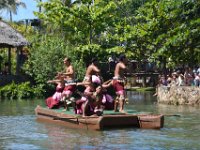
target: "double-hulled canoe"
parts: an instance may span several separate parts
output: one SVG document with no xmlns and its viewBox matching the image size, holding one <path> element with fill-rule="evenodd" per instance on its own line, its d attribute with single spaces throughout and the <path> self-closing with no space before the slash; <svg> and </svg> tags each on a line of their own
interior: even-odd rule
<svg viewBox="0 0 200 150">
<path fill-rule="evenodd" d="M 73 111 L 68 111 L 64 112 L 60 109 L 49 109 L 38 105 L 35 109 L 35 115 L 36 113 L 37 120 L 42 121 L 50 122 L 66 126 L 72 128 L 80 128 L 98 130 L 102 130 L 110 128 L 125 128 L 130 127 L 134 128 L 155 129 L 159 129 L 163 127 L 164 123 L 164 115 L 159 114 L 157 115 L 152 115 L 146 114 L 148 115 L 142 114 L 136 114 L 120 113 L 111 111 L 103 114 L 102 116 L 89 116 L 83 117 L 79 115 L 74 114 Z"/>
</svg>

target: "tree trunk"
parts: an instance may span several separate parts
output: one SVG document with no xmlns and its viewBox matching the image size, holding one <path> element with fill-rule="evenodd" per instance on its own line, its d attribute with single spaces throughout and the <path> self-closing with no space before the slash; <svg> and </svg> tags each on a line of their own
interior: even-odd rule
<svg viewBox="0 0 200 150">
<path fill-rule="evenodd" d="M 13 12 L 9 11 L 10 17 L 10 22 L 12 22 L 12 13 Z"/>
<path fill-rule="evenodd" d="M 39 6 L 39 11 L 41 14 L 41 6 Z M 42 0 L 39 1 L 42 2 Z"/>
</svg>

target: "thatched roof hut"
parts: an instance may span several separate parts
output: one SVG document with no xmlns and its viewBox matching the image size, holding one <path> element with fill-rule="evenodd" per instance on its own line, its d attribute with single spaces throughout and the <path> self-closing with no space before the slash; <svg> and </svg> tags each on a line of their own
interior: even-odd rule
<svg viewBox="0 0 200 150">
<path fill-rule="evenodd" d="M 0 48 L 15 47 L 19 47 L 24 46 L 29 44 L 27 40 L 18 32 L 9 25 L 6 23 L 0 20 Z"/>
<path fill-rule="evenodd" d="M 0 51 L 2 47 L 3 48 L 8 48 L 8 69 L 9 67 L 8 71 L 10 75 L 11 73 L 11 48 L 16 48 L 17 58 L 16 57 L 17 61 L 16 74 L 18 74 L 19 70 L 19 65 L 18 61 L 19 57 L 19 54 L 22 50 L 23 46 L 29 45 L 29 42 L 17 31 L 4 21 L 0 20 Z"/>
</svg>

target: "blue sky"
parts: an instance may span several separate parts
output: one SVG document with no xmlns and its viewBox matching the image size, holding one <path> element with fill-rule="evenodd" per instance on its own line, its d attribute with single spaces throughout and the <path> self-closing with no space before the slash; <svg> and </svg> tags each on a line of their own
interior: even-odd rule
<svg viewBox="0 0 200 150">
<path fill-rule="evenodd" d="M 37 3 L 36 0 L 20 0 L 26 4 L 26 8 L 20 7 L 18 8 L 17 15 L 13 15 L 13 21 L 17 21 L 25 19 L 32 19 L 36 18 L 33 13 L 33 11 L 37 11 L 40 9 L 37 7 Z M 4 11 L 6 12 L 2 12 L 0 15 L 4 18 L 2 19 L 9 20 L 9 16 L 8 12 Z M 43 2 L 47 1 L 48 0 L 43 0 Z"/>
<path fill-rule="evenodd" d="M 36 1 L 38 0 L 20 0 L 26 4 L 26 8 L 20 7 L 18 8 L 17 15 L 12 14 L 14 15 L 12 17 L 13 21 L 17 21 L 27 19 L 33 19 L 38 17 L 34 16 L 33 11 L 39 11 L 39 8 L 37 7 L 37 3 Z M 0 16 L 1 16 L 4 18 L 2 19 L 9 20 L 9 13 L 5 11 L 3 12 L 0 11 Z M 47 0 L 42 0 L 42 2 L 45 2 L 49 0 Z M 76 0 L 71 0 L 71 2 L 73 2 Z"/>
</svg>

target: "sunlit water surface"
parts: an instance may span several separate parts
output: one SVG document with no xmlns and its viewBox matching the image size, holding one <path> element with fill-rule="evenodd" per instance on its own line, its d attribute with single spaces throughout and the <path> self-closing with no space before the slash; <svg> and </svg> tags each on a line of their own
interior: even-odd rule
<svg viewBox="0 0 200 150">
<path fill-rule="evenodd" d="M 50 150 L 71 149 L 84 150 L 88 149 L 93 150 L 124 150 L 128 149 L 139 150 L 181 150 L 185 149 L 188 150 L 200 150 L 200 111 L 199 107 L 183 106 L 173 106 L 156 104 L 156 99 L 151 92 L 140 93 L 138 92 L 129 92 L 128 95 L 129 99 L 129 103 L 126 108 L 135 112 L 146 113 L 161 113 L 166 115 L 164 127 L 160 130 L 150 130 L 131 128 L 133 129 L 120 129 L 101 131 L 90 131 L 78 129 L 72 129 L 61 126 L 39 122 L 36 121 L 36 117 L 34 113 L 34 108 L 39 104 L 44 105 L 44 100 L 4 101 L 0 102 L 0 149 L 11 150 Z"/>
</svg>

